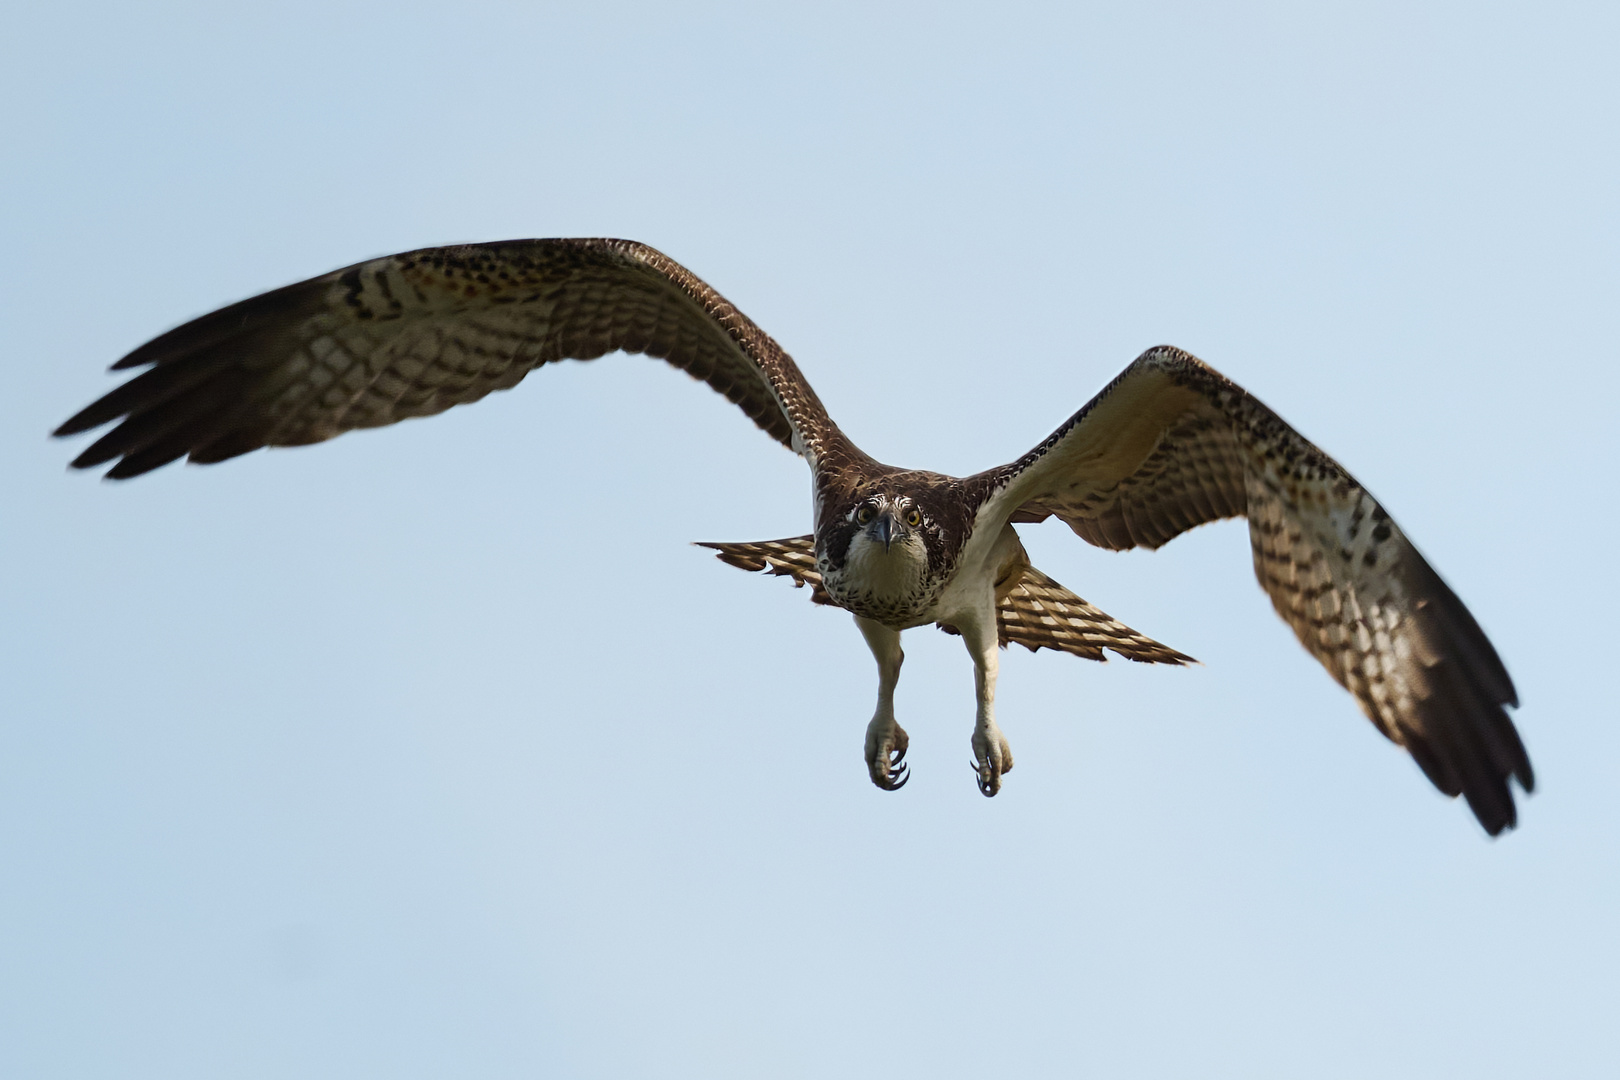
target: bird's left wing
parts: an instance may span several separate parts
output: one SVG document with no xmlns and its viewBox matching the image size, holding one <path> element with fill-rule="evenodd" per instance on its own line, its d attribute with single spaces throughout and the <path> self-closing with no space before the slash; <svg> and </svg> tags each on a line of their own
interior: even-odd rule
<svg viewBox="0 0 1620 1080">
<path fill-rule="evenodd" d="M 133 477 L 184 456 L 197 463 L 217 462 L 258 448 L 313 443 L 353 430 L 434 414 L 514 385 L 535 368 L 561 359 L 591 359 L 619 350 L 658 357 L 698 378 L 736 404 L 768 434 L 815 463 L 823 448 L 843 438 L 791 358 L 772 339 L 708 285 L 660 252 L 636 242 L 606 239 L 546 239 L 424 249 L 375 259 L 242 301 L 173 329 L 126 355 L 113 369 L 145 369 L 71 418 L 55 432 L 64 437 L 120 420 L 72 463 L 83 469 L 118 459 L 106 476 Z"/>
<path fill-rule="evenodd" d="M 1516 691 L 1495 650 L 1472 616 L 1382 508 L 1348 472 L 1239 386 L 1183 351 L 1163 346 L 1145 353 L 1058 430 L 1018 461 L 975 478 L 988 491 L 977 528 L 1058 516 L 1086 541 L 1105 548 L 1157 547 L 1190 528 L 1222 517 L 1248 517 L 1255 573 L 1283 620 L 1385 735 L 1407 749 L 1436 786 L 1449 795 L 1463 794 L 1488 833 L 1496 834 L 1517 820 L 1509 776 L 1529 792 L 1534 782 L 1528 757 L 1504 706 L 1517 705 Z"/>
</svg>

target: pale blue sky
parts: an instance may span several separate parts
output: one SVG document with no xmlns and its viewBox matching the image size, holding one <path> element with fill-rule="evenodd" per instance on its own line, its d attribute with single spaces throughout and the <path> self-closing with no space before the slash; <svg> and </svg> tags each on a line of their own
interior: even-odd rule
<svg viewBox="0 0 1620 1080">
<path fill-rule="evenodd" d="M 9 380 L 0 425 L 0 1075 L 23 1077 L 1435 1077 L 1609 1077 L 1620 1073 L 1620 738 L 1613 707 L 1617 297 L 1620 293 L 1620 16 L 1613 4 L 1102 5 L 392 5 L 17 5 L 0 40 L 0 346 Z M 980 798 L 968 770 L 972 669 L 958 639 L 914 630 L 898 701 L 916 775 L 897 796 L 871 787 L 860 758 L 876 672 L 849 619 L 686 545 L 808 531 L 804 467 L 703 386 L 638 357 L 547 370 L 510 394 L 428 421 L 112 486 L 63 468 L 76 449 L 45 433 L 111 384 L 104 367 L 152 335 L 221 304 L 370 256 L 430 244 L 547 235 L 623 235 L 658 245 L 725 293 L 793 353 L 848 433 L 883 460 L 963 473 L 1009 460 L 1036 442 L 1148 345 L 1188 347 L 1255 392 L 1376 491 L 1491 633 L 1521 690 L 1519 721 L 1541 782 L 1515 833 L 1493 842 L 1372 727 L 1294 642 L 1252 580 L 1242 525 L 1205 527 L 1158 553 L 1100 553 L 1053 524 L 1023 530 L 1037 566 L 1128 622 L 1206 662 L 1187 672 L 1007 653 L 998 708 L 1019 763 L 997 800 Z"/>
</svg>

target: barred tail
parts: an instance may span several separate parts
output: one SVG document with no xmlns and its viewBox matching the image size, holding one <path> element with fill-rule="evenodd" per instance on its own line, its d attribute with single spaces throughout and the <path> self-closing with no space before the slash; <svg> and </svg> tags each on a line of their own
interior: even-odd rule
<svg viewBox="0 0 1620 1080">
<path fill-rule="evenodd" d="M 731 566 L 750 571 L 764 571 L 774 575 L 791 577 L 796 587 L 811 586 L 811 600 L 818 604 L 836 606 L 823 587 L 816 561 L 813 536 L 808 535 L 781 540 L 741 543 L 696 542 L 696 546 L 717 550 L 717 558 Z"/>
<path fill-rule="evenodd" d="M 1182 665 L 1197 661 L 1135 631 L 1073 593 L 1032 566 L 1024 568 L 1021 578 L 998 603 L 998 629 L 1001 646 L 1017 643 L 1033 651 L 1048 648 L 1099 661 L 1105 660 L 1104 648 L 1133 661 Z M 812 535 L 778 540 L 748 543 L 698 543 L 717 552 L 723 562 L 741 569 L 791 577 L 797 587 L 810 586 L 813 603 L 832 605 L 816 567 Z M 940 625 L 948 633 L 957 633 L 954 627 Z"/>
<path fill-rule="evenodd" d="M 998 626 L 1001 644 L 1017 643 L 1033 651 L 1044 647 L 1099 661 L 1104 660 L 1103 648 L 1133 661 L 1179 665 L 1197 663 L 1194 659 L 1137 632 L 1070 591 L 1031 566 L 998 606 Z"/>
</svg>

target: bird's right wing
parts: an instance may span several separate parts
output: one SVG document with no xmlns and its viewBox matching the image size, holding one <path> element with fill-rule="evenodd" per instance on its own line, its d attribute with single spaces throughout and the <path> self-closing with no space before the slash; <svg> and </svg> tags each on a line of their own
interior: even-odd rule
<svg viewBox="0 0 1620 1080">
<path fill-rule="evenodd" d="M 1449 795 L 1463 794 L 1485 829 L 1493 835 L 1516 822 L 1510 777 L 1529 792 L 1535 783 L 1528 755 L 1504 706 L 1518 705 L 1516 691 L 1497 653 L 1473 617 L 1380 505 L 1346 470 L 1241 387 L 1179 348 L 1150 349 L 1045 441 L 1015 462 L 969 480 L 986 493 L 976 528 L 989 536 L 1005 522 L 1033 522 L 1055 514 L 1088 543 L 1107 548 L 1157 547 L 1198 524 L 1235 516 L 1248 517 L 1255 575 L 1301 643 L 1353 697 L 1382 733 L 1407 749 L 1436 786 Z"/>
<path fill-rule="evenodd" d="M 72 463 L 83 469 L 118 459 L 106 476 L 133 477 L 184 456 L 197 463 L 217 462 L 258 448 L 316 443 L 350 430 L 434 414 L 514 385 L 534 368 L 562 359 L 591 359 L 619 350 L 661 358 L 706 383 L 733 402 L 770 435 L 816 464 L 822 452 L 845 442 L 795 363 L 768 335 L 700 279 L 666 256 L 640 243 L 607 239 L 544 239 L 425 249 L 379 258 L 239 302 L 170 330 L 116 362 L 114 369 L 148 368 L 69 419 L 55 433 L 64 437 L 120 420 Z"/>
</svg>

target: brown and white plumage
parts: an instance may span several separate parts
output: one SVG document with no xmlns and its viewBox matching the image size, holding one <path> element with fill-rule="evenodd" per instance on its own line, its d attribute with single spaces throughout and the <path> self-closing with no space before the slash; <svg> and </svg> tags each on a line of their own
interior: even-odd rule
<svg viewBox="0 0 1620 1080">
<path fill-rule="evenodd" d="M 357 428 L 376 427 L 434 414 L 513 386 L 538 366 L 565 359 L 593 359 L 619 350 L 663 358 L 722 393 L 776 440 L 813 457 L 836 432 L 814 391 L 776 343 L 704 282 L 650 247 L 623 240 L 535 240 L 428 249 L 375 259 L 242 301 L 168 331 L 119 360 L 114 369 L 149 368 L 68 420 L 55 433 L 65 436 L 124 419 L 74 460 L 75 467 L 91 467 L 119 458 L 108 477 L 130 478 L 184 456 L 197 463 L 217 462 L 258 448 L 316 443 Z"/>
<path fill-rule="evenodd" d="M 1376 501 L 1349 473 L 1246 391 L 1188 354 L 1165 346 L 1147 352 L 1056 433 L 997 475 L 1007 485 L 988 502 L 1015 521 L 1037 521 L 1054 514 L 1090 543 L 1113 550 L 1159 546 L 1195 525 L 1227 517 L 1248 517 L 1255 573 L 1276 609 L 1302 642 L 1388 738 L 1406 747 L 1437 787 L 1451 795 L 1462 794 L 1492 834 L 1516 821 L 1509 776 L 1530 791 L 1534 778 L 1526 752 L 1503 706 L 1517 706 L 1517 693 L 1496 652 L 1471 615 Z"/>
<path fill-rule="evenodd" d="M 1012 642 L 1101 660 L 1105 648 L 1142 661 L 1177 664 L 1189 659 L 1108 617 L 1031 566 L 1013 525 L 1058 516 L 1089 543 L 1108 548 L 1156 547 L 1199 523 L 1248 516 L 1257 575 L 1280 615 L 1386 736 L 1406 747 L 1441 791 L 1462 795 L 1493 835 L 1516 821 L 1509 777 L 1531 790 L 1532 768 L 1504 707 L 1518 703 L 1506 670 L 1474 620 L 1382 509 L 1348 473 L 1241 388 L 1186 353 L 1166 347 L 1149 350 L 1062 427 L 1016 462 L 963 479 L 884 466 L 865 455 L 838 429 L 789 355 L 714 290 L 657 250 L 623 240 L 531 240 L 422 250 L 373 260 L 243 301 L 169 331 L 121 359 L 114 369 L 147 368 L 61 425 L 59 436 L 117 423 L 73 461 L 80 468 L 113 462 L 109 478 L 133 477 L 181 457 L 209 464 L 261 447 L 307 444 L 472 402 L 551 362 L 623 351 L 656 356 L 710 384 L 775 439 L 806 458 L 813 475 L 815 533 L 791 540 L 713 546 L 733 565 L 791 575 L 819 600 L 852 610 L 880 665 L 879 705 L 866 737 L 868 766 L 880 787 L 903 785 L 906 735 L 894 720 L 892 699 L 901 661 L 899 631 L 931 621 L 962 635 L 975 662 L 978 712 L 972 744 L 981 791 L 994 795 L 1013 761 L 993 713 L 997 646 Z"/>
</svg>

